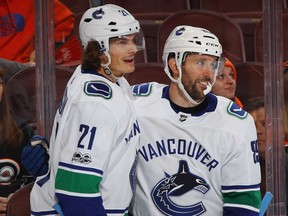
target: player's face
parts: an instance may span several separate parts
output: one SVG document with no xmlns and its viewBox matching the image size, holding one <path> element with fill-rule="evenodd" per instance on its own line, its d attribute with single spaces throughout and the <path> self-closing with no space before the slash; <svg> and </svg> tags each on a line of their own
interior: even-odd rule
<svg viewBox="0 0 288 216">
<path fill-rule="evenodd" d="M 134 63 L 135 54 L 137 53 L 137 50 L 135 42 L 135 34 L 131 34 L 133 35 L 129 35 L 117 38 L 112 38 L 110 41 L 110 48 L 111 63 L 109 67 L 115 76 L 119 77 L 124 75 L 125 73 L 129 73 L 133 72 L 135 68 Z"/>
<path fill-rule="evenodd" d="M 236 83 L 235 79 L 234 78 L 234 73 L 231 67 L 224 67 L 223 71 L 216 76 L 215 84 L 213 86 L 211 92 L 215 94 L 216 95 L 223 96 L 227 98 L 232 99 L 235 97 Z"/>
<path fill-rule="evenodd" d="M 206 55 L 197 55 L 193 54 L 187 56 L 182 66 L 182 82 L 185 88 L 188 93 L 194 100 L 198 102 L 203 100 L 205 96 L 203 92 L 207 87 L 208 83 L 212 84 L 214 80 L 215 69 L 217 64 L 216 59 L 217 58 L 212 56 Z"/>
<path fill-rule="evenodd" d="M 249 112 L 252 116 L 254 120 L 257 132 L 258 145 L 258 149 L 260 157 L 264 159 L 265 157 L 265 142 L 266 138 L 265 129 L 265 108 L 263 107 L 260 108 Z"/>
</svg>

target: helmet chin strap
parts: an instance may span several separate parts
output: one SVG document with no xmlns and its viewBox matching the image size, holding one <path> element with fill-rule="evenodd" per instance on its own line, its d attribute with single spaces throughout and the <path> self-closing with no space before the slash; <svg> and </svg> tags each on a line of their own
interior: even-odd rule
<svg viewBox="0 0 288 216">
<path fill-rule="evenodd" d="M 108 60 L 107 63 L 103 64 L 100 65 L 103 67 L 105 74 L 109 76 L 112 80 L 113 82 L 117 82 L 120 77 L 116 77 L 112 72 L 109 67 L 109 66 L 111 63 L 111 58 L 109 53 L 107 50 L 103 51 L 103 53 L 107 56 Z"/>
</svg>

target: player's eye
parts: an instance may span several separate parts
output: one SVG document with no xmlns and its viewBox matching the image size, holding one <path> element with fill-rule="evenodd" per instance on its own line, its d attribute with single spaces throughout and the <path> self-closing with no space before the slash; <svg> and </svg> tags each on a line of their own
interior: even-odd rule
<svg viewBox="0 0 288 216">
<path fill-rule="evenodd" d="M 224 75 L 222 74 L 220 74 L 215 77 L 218 79 L 224 79 Z"/>
<path fill-rule="evenodd" d="M 204 64 L 206 63 L 202 60 L 198 60 L 197 62 L 196 60 L 196 64 L 202 66 L 206 65 Z"/>
</svg>

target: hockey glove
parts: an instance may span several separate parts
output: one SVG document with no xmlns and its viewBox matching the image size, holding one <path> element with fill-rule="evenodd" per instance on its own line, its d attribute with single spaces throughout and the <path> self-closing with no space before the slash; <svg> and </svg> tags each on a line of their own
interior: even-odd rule
<svg viewBox="0 0 288 216">
<path fill-rule="evenodd" d="M 46 174 L 48 171 L 49 166 L 48 163 L 49 159 L 48 146 L 48 141 L 43 137 L 38 135 L 34 135 L 30 140 L 30 144 L 29 144 L 23 148 L 22 155 L 21 154 L 22 159 L 22 163 L 29 172 L 35 177 L 37 177 Z"/>
</svg>

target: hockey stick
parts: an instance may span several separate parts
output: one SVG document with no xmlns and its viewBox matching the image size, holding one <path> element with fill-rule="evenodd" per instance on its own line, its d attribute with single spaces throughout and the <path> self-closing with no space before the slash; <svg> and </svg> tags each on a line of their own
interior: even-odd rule
<svg viewBox="0 0 288 216">
<path fill-rule="evenodd" d="M 259 216 L 263 216 L 265 213 L 273 197 L 272 193 L 270 192 L 266 192 L 265 195 L 262 200 L 260 207 L 260 212 Z"/>
<path fill-rule="evenodd" d="M 64 216 L 64 215 L 60 206 L 59 203 L 56 203 L 53 207 L 57 212 L 60 216 Z"/>
</svg>

